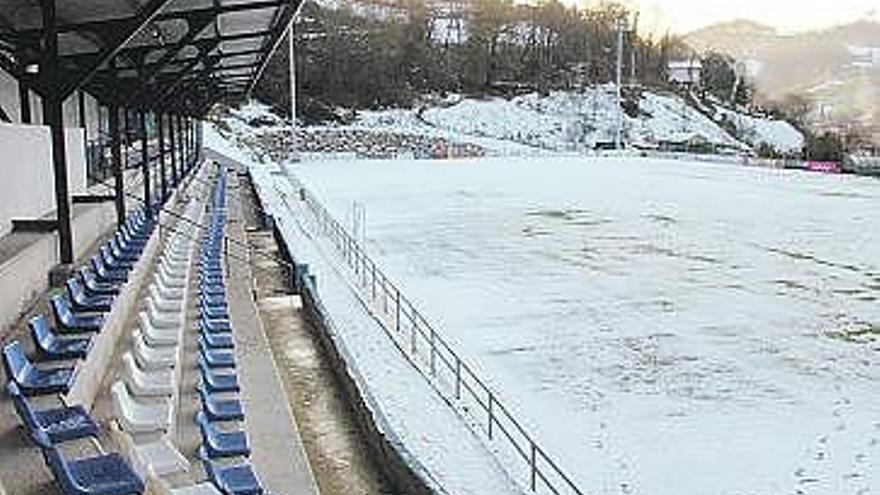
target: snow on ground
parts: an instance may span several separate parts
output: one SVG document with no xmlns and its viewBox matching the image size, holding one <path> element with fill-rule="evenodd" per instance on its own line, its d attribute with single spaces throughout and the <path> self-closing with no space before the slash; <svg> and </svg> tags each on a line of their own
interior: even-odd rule
<svg viewBox="0 0 880 495">
<path fill-rule="evenodd" d="M 555 91 L 547 94 L 529 93 L 509 100 L 497 97 L 477 99 L 454 95 L 421 109 L 390 109 L 358 111 L 353 122 L 343 125 L 311 126 L 307 129 L 312 133 L 352 130 L 443 139 L 451 143 L 472 144 L 484 149 L 489 156 L 547 156 L 561 152 L 586 152 L 614 140 L 618 115 L 613 85 L 599 85 L 579 91 Z M 798 151 L 803 145 L 803 136 L 791 125 L 783 121 L 752 116 L 712 104 L 699 111 L 679 96 L 644 90 L 637 96 L 638 108 L 633 116 L 623 114 L 623 137 L 626 142 L 639 148 L 656 148 L 671 143 L 709 144 L 728 150 L 747 152 L 764 142 L 783 153 Z M 286 131 L 283 120 L 272 114 L 267 106 L 253 102 L 231 112 L 235 119 L 228 119 L 237 133 Z M 732 123 L 741 139 L 736 138 L 702 112 L 712 112 Z M 258 122 L 259 128 L 247 129 L 248 122 Z"/>
<path fill-rule="evenodd" d="M 756 147 L 763 143 L 767 144 L 782 153 L 798 153 L 805 145 L 804 135 L 788 122 L 769 118 L 756 117 L 738 112 L 716 105 L 715 108 L 718 115 L 733 124 L 745 142 Z"/>
<path fill-rule="evenodd" d="M 381 132 L 390 132 L 422 136 L 443 138 L 452 141 L 476 144 L 487 150 L 488 154 L 494 156 L 546 156 L 551 153 L 534 143 L 519 142 L 508 139 L 503 136 L 464 132 L 463 130 L 449 127 L 435 126 L 426 119 L 420 119 L 415 110 L 407 109 L 386 109 L 378 110 L 359 111 L 357 120 L 353 124 L 346 126 L 333 126 L 329 129 L 348 128 L 370 130 Z"/>
<path fill-rule="evenodd" d="M 451 130 L 467 135 L 483 136 L 523 143 L 552 150 L 569 151 L 591 149 L 598 143 L 613 141 L 617 121 L 616 100 L 612 85 L 604 85 L 590 88 L 580 92 L 554 91 L 545 96 L 533 93 L 506 100 L 502 98 L 466 99 L 452 106 L 427 108 L 422 115 L 424 121 L 438 128 Z M 624 115 L 624 140 L 640 147 L 654 147 L 663 142 L 675 142 L 702 141 L 729 148 L 744 150 L 746 146 L 729 135 L 725 130 L 677 96 L 644 91 L 639 99 L 639 116 Z"/>
<path fill-rule="evenodd" d="M 880 492 L 880 286 L 880 182 L 862 178 L 642 159 L 579 158 L 493 159 L 458 161 L 364 161 L 304 163 L 289 167 L 343 220 L 354 199 L 366 207 L 368 250 L 432 322 L 481 370 L 547 449 L 589 494 L 759 495 L 863 495 Z"/>
</svg>

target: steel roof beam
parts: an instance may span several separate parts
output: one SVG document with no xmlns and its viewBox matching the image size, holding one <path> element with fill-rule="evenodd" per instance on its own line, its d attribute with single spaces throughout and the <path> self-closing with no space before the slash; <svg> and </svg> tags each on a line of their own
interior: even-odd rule
<svg viewBox="0 0 880 495">
<path fill-rule="evenodd" d="M 126 28 L 115 34 L 114 39 L 100 50 L 96 60 L 84 70 L 79 71 L 71 78 L 65 78 L 66 80 L 60 87 L 60 96 L 63 100 L 86 82 L 106 63 L 116 56 L 125 45 L 159 13 L 171 0 L 149 0 L 145 6 L 128 22 Z"/>
<path fill-rule="evenodd" d="M 253 10 L 259 10 L 282 7 L 287 4 L 288 0 L 264 0 L 252 2 L 222 5 L 212 7 L 159 13 L 152 17 L 149 21 L 164 21 L 180 19 L 189 19 L 206 15 L 213 16 Z M 116 18 L 106 20 L 77 23 L 66 23 L 58 26 L 58 33 L 64 33 L 90 31 L 100 33 L 116 30 L 129 23 L 132 18 Z M 23 31 L 0 33 L 0 39 L 14 41 L 37 42 L 42 34 L 42 29 L 30 29 Z"/>
<path fill-rule="evenodd" d="M 304 0 L 289 0 L 285 9 L 280 15 L 271 38 L 262 47 L 265 51 L 258 67 L 248 88 L 247 92 L 250 93 L 256 85 L 261 76 L 282 39 L 285 32 L 293 21 L 296 14 Z"/>
</svg>

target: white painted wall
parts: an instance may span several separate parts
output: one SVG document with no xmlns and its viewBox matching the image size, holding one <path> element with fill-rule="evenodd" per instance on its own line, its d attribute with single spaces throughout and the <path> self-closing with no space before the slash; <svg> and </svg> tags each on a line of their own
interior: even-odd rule
<svg viewBox="0 0 880 495">
<path fill-rule="evenodd" d="M 13 218 L 37 218 L 51 211 L 54 203 L 53 192 L 54 177 L 53 179 L 50 136 L 48 127 L 16 124 L 0 124 L 0 154 L 3 158 L 2 165 L 2 176 L 4 180 L 0 181 L 0 236 L 7 234 L 11 230 Z"/>
<path fill-rule="evenodd" d="M 55 210 L 54 187 L 54 179 L 51 150 L 51 137 L 48 127 L 43 126 L 0 123 L 0 154 L 3 158 L 2 173 L 3 179 L 0 183 L 0 236 L 10 233 L 12 226 L 12 219 L 32 219 L 41 217 Z M 82 129 L 67 129 L 68 178 L 71 195 L 84 193 L 87 187 L 86 168 Z"/>
</svg>

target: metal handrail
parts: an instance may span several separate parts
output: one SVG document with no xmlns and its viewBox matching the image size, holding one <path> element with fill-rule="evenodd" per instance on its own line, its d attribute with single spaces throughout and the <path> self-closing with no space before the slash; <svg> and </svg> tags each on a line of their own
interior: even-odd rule
<svg viewBox="0 0 880 495">
<path fill-rule="evenodd" d="M 316 230 L 327 238 L 348 267 L 360 288 L 361 293 L 356 295 L 367 308 L 372 307 L 374 317 L 400 350 L 414 366 L 451 405 L 457 405 L 459 411 L 470 416 L 479 430 L 485 433 L 491 444 L 497 448 L 498 431 L 502 434 L 513 454 L 527 464 L 525 485 L 533 492 L 546 491 L 555 495 L 567 494 L 584 495 L 581 490 L 527 431 L 499 397 L 474 370 L 435 329 L 393 282 L 382 272 L 357 241 L 297 179 L 287 175 L 298 192 L 299 198 L 316 223 Z M 478 417 L 470 413 L 474 404 L 484 413 Z"/>
</svg>

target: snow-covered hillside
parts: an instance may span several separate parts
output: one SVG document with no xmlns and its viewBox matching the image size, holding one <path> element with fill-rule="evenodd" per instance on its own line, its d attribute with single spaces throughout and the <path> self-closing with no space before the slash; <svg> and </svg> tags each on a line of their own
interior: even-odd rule
<svg viewBox="0 0 880 495">
<path fill-rule="evenodd" d="M 594 149 L 598 144 L 613 142 L 618 119 L 613 86 L 605 85 L 581 91 L 555 91 L 545 95 L 531 93 L 508 100 L 496 97 L 480 99 L 462 98 L 455 104 L 428 106 L 419 113 L 409 110 L 361 112 L 357 125 L 379 128 L 389 124 L 408 126 L 413 129 L 432 128 L 453 132 L 460 135 L 510 141 L 554 151 L 578 151 Z M 743 139 L 732 136 L 721 126 L 676 95 L 643 90 L 637 98 L 637 111 L 633 116 L 623 112 L 623 139 L 632 147 L 649 149 L 678 144 L 706 144 L 721 151 L 745 153 L 761 143 L 767 143 L 781 153 L 794 152 L 803 145 L 803 136 L 788 123 L 752 116 L 718 107 L 718 112 L 733 122 Z"/>
<path fill-rule="evenodd" d="M 767 117 L 756 117 L 715 105 L 716 118 L 725 120 L 734 126 L 742 140 L 755 147 L 765 144 L 783 154 L 797 153 L 805 146 L 804 135 L 788 122 Z"/>
<path fill-rule="evenodd" d="M 316 144 L 321 132 L 333 133 L 327 140 L 358 141 L 356 146 L 334 151 L 370 156 L 364 149 L 380 147 L 384 150 L 395 149 L 394 140 L 400 141 L 401 157 L 435 154 L 407 152 L 407 135 L 432 140 L 445 146 L 452 144 L 479 148 L 483 156 L 529 156 L 563 152 L 584 153 L 613 143 L 618 121 L 622 117 L 622 138 L 628 148 L 672 150 L 695 149 L 732 154 L 752 154 L 763 143 L 783 154 L 796 153 L 804 144 L 803 135 L 787 122 L 749 115 L 714 104 L 703 106 L 700 111 L 676 94 L 644 90 L 628 95 L 627 111 L 618 113 L 613 85 L 602 85 L 579 91 L 555 91 L 547 94 L 531 93 L 509 99 L 497 97 L 473 98 L 456 95 L 434 100 L 417 109 L 396 108 L 358 111 L 353 121 L 343 125 L 311 126 L 304 130 L 301 143 Z M 263 105 L 252 103 L 232 112 L 237 124 L 259 122 L 263 131 L 276 132 L 281 123 Z M 384 137 L 381 144 L 362 142 L 367 132 L 397 135 L 390 145 Z M 344 136 L 345 131 L 355 131 L 358 137 Z M 725 130 L 725 126 L 736 131 L 736 137 Z"/>
</svg>

